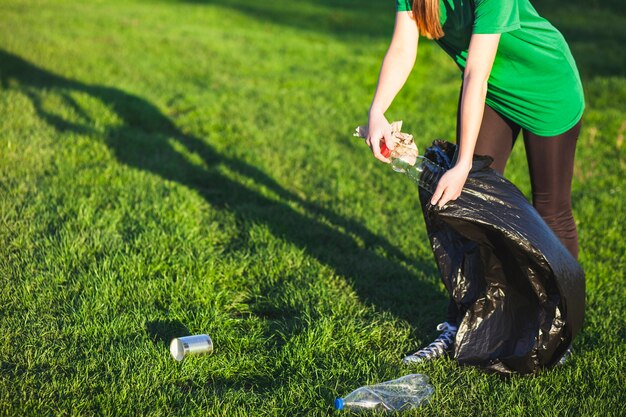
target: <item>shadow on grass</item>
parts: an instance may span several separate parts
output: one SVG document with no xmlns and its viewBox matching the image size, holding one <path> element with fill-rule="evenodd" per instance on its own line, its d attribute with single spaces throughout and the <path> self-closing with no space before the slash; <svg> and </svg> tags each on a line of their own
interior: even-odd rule
<svg viewBox="0 0 626 417">
<path fill-rule="evenodd" d="M 542 16 L 546 18 L 563 33 L 573 53 L 583 80 L 605 76 L 615 76 L 626 77 L 626 50 L 623 46 L 626 42 L 626 7 L 623 0 L 534 0 L 530 0 Z"/>
<path fill-rule="evenodd" d="M 297 0 L 265 0 L 261 1 L 239 0 L 181 0 L 181 2 L 201 5 L 208 4 L 237 11 L 253 18 L 302 30 L 320 32 L 326 36 L 330 34 L 339 37 L 390 37 L 393 29 L 395 14 L 395 0 Z"/>
<path fill-rule="evenodd" d="M 395 17 L 395 4 L 393 0 L 267 0 L 261 1 L 239 0 L 180 0 L 185 3 L 214 5 L 239 12 L 256 19 L 299 29 L 333 35 L 339 38 L 346 37 L 356 37 L 390 39 Z M 622 48 L 626 41 L 626 8 L 623 0 L 533 0 L 533 4 L 542 16 L 546 18 L 563 33 L 571 48 L 583 78 L 587 79 L 599 76 L 626 76 L 626 48 Z"/>
<path fill-rule="evenodd" d="M 171 340 L 178 337 L 189 335 L 191 334 L 188 328 L 181 322 L 177 320 L 155 320 L 146 322 L 146 332 L 155 343 L 162 343 L 168 348 Z"/>
<path fill-rule="evenodd" d="M 47 110 L 43 105 L 41 95 L 45 91 L 53 91 L 86 120 L 91 119 L 72 98 L 72 94 L 81 93 L 101 101 L 121 119 L 122 124 L 111 127 L 105 134 L 105 142 L 119 162 L 136 169 L 144 170 L 197 191 L 212 207 L 233 212 L 246 224 L 265 224 L 273 235 L 292 243 L 348 279 L 362 300 L 416 325 L 420 315 L 430 316 L 428 309 L 436 308 L 443 312 L 446 300 L 431 282 L 425 282 L 402 266 L 402 262 L 417 264 L 418 269 L 432 276 L 437 273 L 432 260 L 411 260 L 382 237 L 375 235 L 355 221 L 341 217 L 327 209 L 306 201 L 286 190 L 270 177 L 255 167 L 241 161 L 219 153 L 200 139 L 182 132 L 152 104 L 141 98 L 112 87 L 84 84 L 46 71 L 13 54 L 0 50 L 0 86 L 17 88 L 29 97 L 38 115 L 55 129 L 101 137 L 103 132 L 92 132 L 90 123 L 77 124 Z M 146 330 L 153 339 L 162 341 L 171 337 L 173 331 L 178 335 L 187 334 L 182 323 L 152 322 L 146 324 Z M 271 190 L 279 196 L 281 201 L 269 199 L 221 173 L 220 167 L 225 167 L 243 177 Z M 269 320 L 282 320 L 283 312 L 277 312 L 267 305 L 251 306 L 253 311 L 258 310 L 259 316 Z M 175 141 L 177 149 L 181 147 L 202 157 L 206 168 L 190 163 L 173 145 Z M 279 294 L 284 292 L 279 281 L 275 288 L 267 288 L 267 294 Z M 303 208 L 307 215 L 302 214 L 292 208 L 294 204 Z M 297 317 L 301 312 L 289 311 L 287 317 Z"/>
</svg>

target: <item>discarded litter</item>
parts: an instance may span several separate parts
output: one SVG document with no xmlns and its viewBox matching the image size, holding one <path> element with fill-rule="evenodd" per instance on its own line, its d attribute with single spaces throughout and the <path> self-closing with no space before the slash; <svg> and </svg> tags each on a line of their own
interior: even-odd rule
<svg viewBox="0 0 626 417">
<path fill-rule="evenodd" d="M 195 335 L 182 337 L 173 339 L 170 344 L 170 352 L 173 358 L 178 361 L 182 361 L 187 354 L 209 354 L 213 352 L 213 344 L 211 338 L 205 334 Z"/>
<path fill-rule="evenodd" d="M 430 397 L 433 393 L 434 389 L 429 383 L 428 375 L 420 374 L 410 374 L 397 379 L 373 385 L 361 387 L 342 398 L 335 399 L 335 408 L 338 410 L 350 410 L 354 411 L 367 410 L 396 411 L 401 411 L 416 408 L 427 402 Z"/>
<path fill-rule="evenodd" d="M 391 151 L 383 141 L 380 142 L 381 153 L 387 158 L 391 158 L 391 166 L 393 170 L 400 173 L 404 173 L 417 185 L 432 193 L 435 189 L 438 182 L 441 177 L 445 172 L 444 168 L 438 165 L 429 159 L 418 155 L 418 150 L 411 135 L 400 131 L 402 127 L 402 121 L 396 121 L 391 124 L 391 133 L 396 146 Z M 353 136 L 362 138 L 366 138 L 368 130 L 367 126 L 360 126 L 355 129 Z"/>
</svg>

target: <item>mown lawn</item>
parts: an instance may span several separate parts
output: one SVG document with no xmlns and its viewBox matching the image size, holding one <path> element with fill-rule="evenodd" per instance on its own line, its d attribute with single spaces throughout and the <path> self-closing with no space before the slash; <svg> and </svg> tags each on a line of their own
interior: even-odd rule
<svg viewBox="0 0 626 417">
<path fill-rule="evenodd" d="M 435 325 L 444 319 L 447 297 L 437 273 L 412 184 L 372 158 L 363 144 L 350 136 L 354 127 L 364 121 L 393 23 L 393 1 L 355 0 L 92 1 L 2 0 L 0 8 L 0 415 L 319 416 L 333 414 L 333 399 L 360 386 L 414 372 L 427 373 L 436 391 L 429 405 L 406 415 L 435 416 L 505 415 L 524 416 L 546 415 L 620 416 L 626 401 L 626 286 L 624 198 L 626 159 L 626 14 L 622 1 L 537 1 L 536 7 L 568 37 L 583 76 L 588 101 L 572 189 L 588 292 L 585 326 L 574 344 L 574 356 L 565 366 L 533 376 L 505 380 L 444 360 L 418 367 L 404 367 L 399 359 L 436 335 Z M 402 120 L 423 149 L 434 138 L 453 138 L 459 71 L 434 43 L 421 42 L 417 68 L 387 116 Z M 176 362 L 168 356 L 171 337 L 206 332 L 214 339 L 215 354 Z M 528 195 L 530 191 L 522 142 L 515 147 L 506 175 Z"/>
</svg>

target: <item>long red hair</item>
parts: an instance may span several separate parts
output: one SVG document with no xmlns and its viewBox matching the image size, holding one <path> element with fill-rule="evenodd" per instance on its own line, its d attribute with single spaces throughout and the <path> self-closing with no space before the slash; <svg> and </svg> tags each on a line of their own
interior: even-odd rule
<svg viewBox="0 0 626 417">
<path fill-rule="evenodd" d="M 439 0 L 413 0 L 412 9 L 415 20 L 418 27 L 419 33 L 424 35 L 430 39 L 438 39 L 444 36 L 444 33 L 440 21 L 440 5 Z"/>
</svg>

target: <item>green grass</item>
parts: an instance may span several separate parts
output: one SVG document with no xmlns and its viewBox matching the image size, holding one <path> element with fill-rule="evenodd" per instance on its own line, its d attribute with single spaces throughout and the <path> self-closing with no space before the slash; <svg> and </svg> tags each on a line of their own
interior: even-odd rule
<svg viewBox="0 0 626 417">
<path fill-rule="evenodd" d="M 574 344 L 574 357 L 565 367 L 506 381 L 445 360 L 415 368 L 402 367 L 398 359 L 436 334 L 434 326 L 444 318 L 447 296 L 437 274 L 412 184 L 372 158 L 362 143 L 350 137 L 353 127 L 363 122 L 393 23 L 392 1 L 267 0 L 128 2 L 4 1 L 0 5 L 0 415 L 319 416 L 332 414 L 332 399 L 364 384 L 387 380 L 415 371 L 429 374 L 436 391 L 429 406 L 405 415 L 467 416 L 472 415 L 619 416 L 626 401 L 626 308 L 624 192 L 626 116 L 626 16 L 621 0 L 588 2 L 545 1 L 536 5 L 568 38 L 583 75 L 588 105 L 578 149 L 574 186 L 574 208 L 580 234 L 581 262 L 587 274 L 587 308 L 584 328 Z M 453 138 L 459 71 L 433 43 L 421 42 L 417 68 L 387 116 L 402 120 L 423 149 L 433 138 Z M 215 354 L 177 363 L 169 357 L 168 344 L 171 337 L 206 332 L 214 338 Z M 506 174 L 528 195 L 529 187 L 522 143 L 516 146 Z"/>
</svg>

